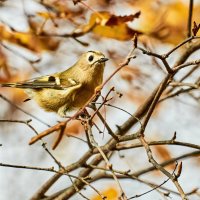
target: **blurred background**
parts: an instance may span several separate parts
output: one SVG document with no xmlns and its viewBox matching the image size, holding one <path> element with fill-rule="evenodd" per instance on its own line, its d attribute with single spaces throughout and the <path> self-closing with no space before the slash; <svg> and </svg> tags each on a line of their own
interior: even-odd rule
<svg viewBox="0 0 200 200">
<path fill-rule="evenodd" d="M 73 65 L 82 53 L 91 50 L 97 50 L 102 52 L 110 59 L 106 64 L 104 76 L 105 80 L 123 61 L 133 47 L 132 38 L 136 32 L 139 37 L 139 44 L 147 49 L 160 54 L 165 53 L 187 38 L 189 0 L 126 0 L 122 1 L 116 0 L 83 1 L 76 4 L 70 0 L 1 0 L 0 8 L 0 83 L 21 81 L 64 70 Z M 48 168 L 56 165 L 52 158 L 48 155 L 42 146 L 40 141 L 29 147 L 29 141 L 35 134 L 25 123 L 11 122 L 12 120 L 25 121 L 31 119 L 30 123 L 39 133 L 63 120 L 56 114 L 43 111 L 34 101 L 22 102 L 28 97 L 22 90 L 11 88 L 0 88 L 0 119 L 10 122 L 0 121 L 0 163 L 23 165 Z M 200 120 L 199 91 L 195 90 L 192 95 L 188 93 L 179 95 L 162 102 L 156 108 L 145 132 L 147 140 L 153 141 L 171 139 L 176 131 L 177 141 L 200 145 Z M 136 51 L 137 58 L 133 60 L 113 77 L 103 89 L 102 94 L 105 95 L 114 86 L 116 91 L 112 93 L 113 98 L 109 103 L 132 113 L 143 103 L 165 76 L 166 72 L 160 61 Z M 41 171 L 12 168 L 0 167 L 0 200 L 13 199 L 19 200 L 29 199 L 53 173 Z M 57 159 L 65 166 L 77 161 L 88 149 L 87 144 L 69 135 L 75 136 L 85 140 L 86 138 L 81 123 L 76 120 L 67 125 L 66 135 L 55 150 L 50 149 L 56 138 L 56 132 L 44 138 L 48 148 Z M 143 147 L 116 152 L 110 161 L 117 170 L 130 170 L 136 172 L 151 166 Z M 199 156 L 182 159 L 183 167 L 179 181 L 185 192 L 189 192 L 200 187 L 200 175 L 199 171 L 200 161 Z M 159 163 L 191 152 L 195 150 L 187 147 L 161 145 L 152 147 L 154 157 Z M 130 115 L 118 109 L 107 107 L 101 110 L 113 131 L 117 129 L 116 125 L 120 125 L 128 119 Z M 137 181 L 127 179 L 119 180 L 128 198 L 149 190 L 148 186 Z M 108 195 L 108 199 L 117 199 L 119 192 L 114 181 L 103 179 L 93 184 L 98 190 Z M 159 184 L 168 179 L 158 171 L 153 171 L 140 176 L 146 180 Z M 170 193 L 170 198 L 165 197 L 155 190 L 137 199 L 181 199 L 176 194 Z M 62 177 L 46 194 L 50 194 L 68 186 L 70 182 L 67 177 Z M 195 0 L 193 10 L 193 20 L 199 25 L 200 0 Z M 104 145 L 110 136 L 94 130 L 95 137 L 99 145 Z M 168 61 L 171 66 L 177 61 L 183 51 L 181 47 L 169 57 Z M 82 192 L 90 199 L 97 200 L 98 196 L 90 187 Z M 188 78 L 187 82 L 193 83 L 199 77 L 200 73 L 197 68 Z M 169 180 L 164 186 L 171 190 L 176 191 L 174 186 Z M 199 51 L 196 51 L 188 60 L 199 59 Z M 176 77 L 178 79 L 188 72 L 188 67 L 179 73 Z M 195 200 L 200 198 L 198 189 L 190 198 Z M 104 133 L 104 125 L 96 118 L 99 129 Z M 165 168 L 173 172 L 175 163 Z M 70 199 L 79 199 L 83 198 L 77 194 Z M 132 133 L 138 129 L 139 125 L 128 131 Z M 77 169 L 73 174 L 79 174 Z"/>
</svg>

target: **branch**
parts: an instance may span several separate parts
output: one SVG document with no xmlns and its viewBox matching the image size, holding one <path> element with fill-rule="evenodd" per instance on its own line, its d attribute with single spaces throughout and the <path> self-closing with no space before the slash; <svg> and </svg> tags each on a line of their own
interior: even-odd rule
<svg viewBox="0 0 200 200">
<path fill-rule="evenodd" d="M 181 146 L 188 147 L 200 150 L 200 145 L 197 145 L 190 143 L 183 142 L 171 140 L 165 140 L 163 141 L 154 141 L 148 142 L 146 143 L 150 146 L 163 145 L 176 145 Z M 141 143 L 135 144 L 135 143 L 133 144 L 117 144 L 115 149 L 118 150 L 123 150 L 136 148 L 140 147 L 144 147 L 143 146 Z"/>
<path fill-rule="evenodd" d="M 120 126 L 118 126 L 118 129 L 114 134 L 118 136 L 122 136 L 126 134 L 128 130 L 132 127 L 137 123 L 138 123 L 138 119 L 140 120 L 145 116 L 147 112 L 150 113 L 146 116 L 150 116 L 153 110 L 153 107 L 155 107 L 155 103 L 159 98 L 161 92 L 165 87 L 163 86 L 166 86 L 166 81 L 174 76 L 174 74 L 168 74 L 154 90 L 152 93 L 145 101 L 137 110 L 133 115 Z M 66 167 L 65 169 L 67 172 L 67 170 L 71 171 L 85 165 L 89 158 L 94 155 L 94 152 L 98 152 L 94 157 L 88 164 L 93 165 L 99 165 L 102 161 L 103 160 L 101 155 L 99 154 L 98 149 L 94 148 L 96 149 L 87 151 L 78 161 Z M 200 43 L 196 42 L 196 43 L 191 44 L 190 50 L 185 50 L 180 57 L 180 58 L 175 65 L 179 65 L 183 63 L 195 50 L 199 49 Z M 60 197 L 70 198 L 76 191 L 73 186 L 71 186 L 50 196 L 48 199 L 52 199 L 59 196 L 60 194 Z M 115 139 L 111 138 L 101 149 L 104 153 L 107 156 L 107 152 L 111 152 L 116 146 L 117 142 L 118 143 Z M 45 192 L 55 183 L 60 176 L 61 175 L 56 175 L 50 179 L 42 188 L 45 187 L 42 194 L 44 197 Z M 88 177 L 93 170 L 91 169 L 82 169 L 80 172 L 79 176 L 82 177 Z M 83 188 L 85 184 L 84 184 L 78 180 L 76 180 L 74 184 L 76 184 L 76 185 L 79 190 Z M 119 71 L 124 65 L 123 66 L 123 62 L 114 74 L 113 72 L 113 75 Z M 129 59 L 125 60 L 124 64 L 128 64 L 127 63 L 130 58 L 129 56 Z M 112 77 L 112 75 L 111 75 L 107 81 L 109 81 Z M 156 169 L 153 165 L 152 170 Z M 152 106 L 150 111 L 149 109 L 151 105 Z M 148 122 L 148 117 L 146 119 Z M 37 192 L 35 196 L 37 197 Z M 173 163 L 174 161 L 175 160 L 171 161 Z M 153 104 L 151 103 L 154 102 Z"/>
<path fill-rule="evenodd" d="M 131 59 L 135 58 L 136 57 L 132 55 L 134 50 L 135 49 L 131 49 L 131 50 L 123 63 L 121 63 L 117 69 L 109 76 L 101 86 L 99 86 L 95 93 L 93 95 L 83 107 L 71 117 L 66 121 L 65 122 L 61 122 L 55 125 L 44 131 L 38 135 L 32 138 L 30 142 L 28 143 L 31 145 L 38 141 L 40 139 L 50 134 L 55 131 L 59 130 L 62 127 L 67 125 L 67 123 L 74 119 L 76 119 L 84 110 L 99 94 L 100 92 L 103 88 L 111 79 L 114 75 L 129 63 Z M 54 146 L 54 150 L 57 147 L 57 146 Z M 58 143 L 56 144 L 58 145 Z"/>
</svg>

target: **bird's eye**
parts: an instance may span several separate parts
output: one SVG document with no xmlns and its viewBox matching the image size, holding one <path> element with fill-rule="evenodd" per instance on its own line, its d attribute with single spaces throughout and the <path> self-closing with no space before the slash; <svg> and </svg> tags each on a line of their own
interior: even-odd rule
<svg viewBox="0 0 200 200">
<path fill-rule="evenodd" d="M 90 55 L 88 59 L 90 62 L 93 61 L 94 57 L 93 55 Z"/>
</svg>

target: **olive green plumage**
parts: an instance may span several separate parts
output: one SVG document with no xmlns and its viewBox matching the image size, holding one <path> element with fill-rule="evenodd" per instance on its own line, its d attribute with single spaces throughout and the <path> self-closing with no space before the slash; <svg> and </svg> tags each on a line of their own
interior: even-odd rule
<svg viewBox="0 0 200 200">
<path fill-rule="evenodd" d="M 74 109 L 80 108 L 85 105 L 94 93 L 97 86 L 101 85 L 103 79 L 103 75 L 105 63 L 108 59 L 99 51 L 89 51 L 82 54 L 78 61 L 71 67 L 65 71 L 56 73 L 51 75 L 43 76 L 33 79 L 26 81 L 19 82 L 15 83 L 4 83 L 0 84 L 3 87 L 9 87 L 22 88 L 29 95 L 30 99 L 34 99 L 41 107 L 47 111 L 56 112 L 62 117 L 66 116 L 66 112 L 70 111 Z"/>
</svg>

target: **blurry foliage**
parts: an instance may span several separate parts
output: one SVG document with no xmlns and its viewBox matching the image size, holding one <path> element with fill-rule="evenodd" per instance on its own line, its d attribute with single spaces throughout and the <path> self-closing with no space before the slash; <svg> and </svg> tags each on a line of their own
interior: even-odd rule
<svg viewBox="0 0 200 200">
<path fill-rule="evenodd" d="M 19 104 L 23 103 L 24 100 L 27 99 L 27 95 L 23 90 L 16 88 L 10 88 L 9 90 L 5 88 L 0 87 L 0 93 L 6 94 L 7 93 L 11 101 L 15 104 Z M 0 75 L 0 82 L 17 82 L 23 80 L 29 79 L 30 75 L 29 72 L 25 71 L 27 72 L 22 73 L 18 73 L 16 72 L 11 76 L 7 77 L 9 76 L 1 77 Z"/>
<path fill-rule="evenodd" d="M 192 31 L 194 36 L 196 36 L 200 28 L 200 24 L 198 24 L 198 26 L 194 20 L 194 25 Z"/>
<path fill-rule="evenodd" d="M 144 77 L 144 75 L 140 69 L 137 67 L 127 66 L 123 68 L 120 73 L 122 79 L 128 81 L 126 82 L 130 83 L 135 79 L 139 79 Z"/>
<path fill-rule="evenodd" d="M 156 153 L 156 156 L 161 162 L 167 160 L 171 159 L 172 157 L 167 147 L 168 146 L 165 146 L 161 145 L 163 146 L 159 145 L 157 146 L 155 146 L 154 149 Z"/>
<path fill-rule="evenodd" d="M 188 10 L 188 6 L 189 0 L 187 3 L 180 0 L 176 0 L 168 2 L 168 3 L 160 1 L 139 0 L 134 2 L 130 1 L 129 5 L 133 7 L 133 9 L 139 9 L 141 12 L 141 16 L 139 19 L 139 24 L 137 28 L 141 31 L 146 35 L 156 38 L 159 41 L 165 42 L 173 44 L 177 44 L 181 42 L 187 35 L 187 26 Z M 199 22 L 200 4 L 194 6 L 193 13 L 193 21 Z"/>
<path fill-rule="evenodd" d="M 19 32 L 12 30 L 4 25 L 0 25 L 0 36 L 1 40 L 9 42 L 20 46 L 28 49 L 35 52 L 40 52 L 44 50 L 55 50 L 58 46 L 58 41 L 57 41 L 52 38 L 44 38 L 38 37 L 35 33 L 30 30 L 29 32 Z"/>
<path fill-rule="evenodd" d="M 11 74 L 10 73 L 10 68 L 9 70 L 10 67 L 7 61 L 7 58 L 3 51 L 0 49 L 0 68 L 3 72 L 7 78 L 10 78 Z M 0 81 L 3 82 L 6 80 L 2 78 L 1 79 L 1 75 L 0 77 Z"/>
<path fill-rule="evenodd" d="M 145 101 L 146 97 L 146 95 L 142 94 L 142 93 L 140 90 L 136 92 L 130 91 L 132 92 L 129 91 L 125 93 L 123 93 L 124 95 L 125 96 L 132 102 L 137 105 L 139 105 Z"/>
<path fill-rule="evenodd" d="M 100 11 L 93 11 L 90 16 L 87 23 L 76 28 L 71 34 L 72 37 L 79 37 L 89 32 L 105 37 L 112 38 L 118 40 L 131 40 L 135 33 L 142 33 L 148 36 L 154 37 L 159 40 L 171 43 L 176 44 L 186 36 L 186 25 L 188 10 L 188 5 L 179 0 L 167 3 L 163 3 L 158 1 L 139 0 L 135 2 L 130 1 L 129 6 L 135 10 L 140 10 L 134 14 L 124 15 L 125 16 L 116 15 L 111 12 L 99 10 Z M 50 37 L 40 37 L 44 32 L 51 35 L 52 31 L 52 27 L 46 31 L 44 26 L 45 26 L 46 21 L 50 20 L 55 27 L 59 28 L 59 20 L 63 21 L 64 20 L 71 21 L 74 25 L 79 24 L 78 20 L 81 16 L 84 20 L 87 10 L 79 7 L 79 9 L 71 8 L 68 6 L 69 2 L 65 1 L 45 0 L 47 1 L 40 1 L 47 10 L 46 12 L 39 12 L 35 13 L 35 17 L 40 17 L 44 19 L 43 23 L 37 20 L 32 20 L 33 16 L 26 15 L 30 26 L 30 30 L 26 32 L 19 32 L 10 28 L 4 24 L 0 24 L 0 36 L 1 40 L 5 40 L 24 47 L 36 52 L 39 52 L 43 50 L 56 50 L 59 44 L 57 39 Z M 133 30 L 127 23 L 133 21 L 138 18 L 139 26 Z M 194 11 L 194 21 L 198 21 L 198 14 L 200 11 L 200 6 L 195 6 Z M 109 1 L 103 1 L 105 6 L 105 2 L 109 5 Z M 67 34 L 69 37 L 70 33 Z"/>
</svg>

